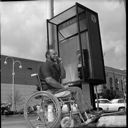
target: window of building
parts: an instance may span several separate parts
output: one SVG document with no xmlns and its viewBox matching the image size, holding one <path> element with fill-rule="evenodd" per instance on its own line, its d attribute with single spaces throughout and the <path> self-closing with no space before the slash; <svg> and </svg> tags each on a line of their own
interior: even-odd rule
<svg viewBox="0 0 128 128">
<path fill-rule="evenodd" d="M 32 68 L 30 67 L 26 68 L 29 70 L 32 70 Z"/>
<path fill-rule="evenodd" d="M 115 78 L 115 89 L 118 90 L 119 90 L 118 83 L 119 85 L 119 82 L 117 78 Z"/>
<path fill-rule="evenodd" d="M 121 80 L 120 79 L 122 91 L 124 90 L 123 87 L 123 81 Z"/>
<path fill-rule="evenodd" d="M 109 79 L 110 89 L 113 89 L 113 79 L 110 77 Z"/>
</svg>

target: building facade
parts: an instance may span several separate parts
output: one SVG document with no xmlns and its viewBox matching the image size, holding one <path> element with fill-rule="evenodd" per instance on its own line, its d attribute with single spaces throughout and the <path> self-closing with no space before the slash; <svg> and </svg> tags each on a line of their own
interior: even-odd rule
<svg viewBox="0 0 128 128">
<path fill-rule="evenodd" d="M 31 77 L 31 74 L 36 73 L 37 73 L 38 69 L 38 65 L 39 66 L 41 62 L 37 61 L 29 60 L 21 58 L 13 57 L 9 56 L 1 55 L 1 89 L 1 101 L 2 103 L 7 102 L 12 102 L 12 93 L 13 89 L 12 85 L 13 81 L 13 74 L 12 76 L 13 70 L 13 61 L 20 61 L 22 66 L 22 68 L 19 68 L 19 63 L 15 63 L 14 66 L 14 71 L 15 75 L 14 76 L 15 96 L 15 101 L 17 106 L 16 109 L 18 110 L 24 107 L 24 103 L 27 97 L 31 95 L 32 93 L 36 91 L 36 86 L 38 83 L 38 82 L 37 78 L 33 77 Z M 7 63 L 5 64 L 4 65 L 5 60 L 5 58 Z"/>
<path fill-rule="evenodd" d="M 96 90 L 97 88 L 97 92 L 99 96 L 100 99 L 100 96 L 105 89 L 108 89 L 113 90 L 117 93 L 123 93 L 121 94 L 126 95 L 126 70 L 121 70 L 110 67 L 105 66 L 107 67 L 105 67 L 106 80 L 106 84 L 95 86 L 95 92 L 96 94 Z"/>
<path fill-rule="evenodd" d="M 23 108 L 24 103 L 27 97 L 29 96 L 36 91 L 37 91 L 36 89 L 38 82 L 37 78 L 33 77 L 31 77 L 31 74 L 39 72 L 38 71 L 38 66 L 43 62 L 39 61 L 31 60 L 21 58 L 13 57 L 9 56 L 7 59 L 7 56 L 3 55 L 1 55 L 1 94 L 1 102 L 11 102 L 12 88 L 12 72 L 13 60 L 16 61 L 20 61 L 22 66 L 21 70 L 18 63 L 15 63 L 14 66 L 15 78 L 14 76 L 15 93 L 16 101 L 15 101 L 17 106 L 17 110 Z M 106 79 L 106 84 L 102 85 L 95 86 L 94 89 L 96 86 L 99 94 L 104 90 L 102 89 L 107 88 L 119 91 L 126 92 L 126 71 L 124 71 L 117 69 L 109 67 L 105 67 Z M 5 60 L 6 58 L 7 64 L 4 64 Z"/>
</svg>

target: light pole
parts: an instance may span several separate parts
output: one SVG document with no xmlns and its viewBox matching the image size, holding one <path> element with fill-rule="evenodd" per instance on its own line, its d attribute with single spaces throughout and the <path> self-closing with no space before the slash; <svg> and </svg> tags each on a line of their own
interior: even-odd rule
<svg viewBox="0 0 128 128">
<path fill-rule="evenodd" d="M 19 63 L 19 68 L 22 68 L 21 62 L 18 60 L 14 60 L 14 58 L 13 57 L 8 57 L 8 55 L 5 59 L 4 64 L 7 64 L 7 59 L 11 58 L 10 59 L 12 60 L 12 111 L 15 111 L 15 83 L 14 85 L 15 79 L 15 68 L 14 68 L 16 63 Z"/>
</svg>

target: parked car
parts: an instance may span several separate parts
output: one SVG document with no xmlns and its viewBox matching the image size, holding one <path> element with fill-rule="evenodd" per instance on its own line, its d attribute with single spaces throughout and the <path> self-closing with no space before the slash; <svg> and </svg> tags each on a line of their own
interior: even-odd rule
<svg viewBox="0 0 128 128">
<path fill-rule="evenodd" d="M 107 99 L 98 99 L 99 106 L 99 110 L 103 110 L 108 112 L 109 111 L 120 111 L 125 110 L 126 106 L 126 104 L 124 103 L 113 103 L 116 101 L 112 100 L 114 101 L 111 101 Z M 97 109 L 97 100 L 95 100 L 95 103 Z"/>
<path fill-rule="evenodd" d="M 11 109 L 11 103 L 8 103 L 4 102 L 6 103 L 1 103 L 1 115 L 6 115 L 6 114 L 10 113 Z"/>
<path fill-rule="evenodd" d="M 109 111 L 109 106 L 110 106 L 110 104 L 112 104 L 108 99 L 98 99 L 98 101 L 97 101 L 97 99 L 95 100 L 96 109 L 98 107 L 99 104 L 99 110 Z M 98 102 L 98 103 L 97 103 Z"/>
<path fill-rule="evenodd" d="M 126 100 L 122 98 L 120 99 L 112 99 L 111 102 L 117 106 L 119 106 L 118 109 L 118 111 L 125 111 L 126 109 Z"/>
</svg>

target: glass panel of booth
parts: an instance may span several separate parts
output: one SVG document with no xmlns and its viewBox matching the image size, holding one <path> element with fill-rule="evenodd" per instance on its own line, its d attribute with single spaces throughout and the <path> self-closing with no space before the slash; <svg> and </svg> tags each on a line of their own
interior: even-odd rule
<svg viewBox="0 0 128 128">
<path fill-rule="evenodd" d="M 79 50 L 78 36 L 74 36 L 76 37 L 72 37 L 71 39 L 65 40 L 65 41 L 60 43 L 60 56 L 62 57 L 64 65 L 66 72 L 66 77 L 63 81 L 63 83 L 67 83 L 67 82 L 80 80 L 79 76 L 78 75 L 78 71 L 77 69 L 79 61 L 78 57 L 77 50 Z"/>
<path fill-rule="evenodd" d="M 50 20 L 50 22 L 56 24 L 57 25 L 63 22 L 64 21 L 65 21 L 70 18 L 76 15 L 76 8 L 77 7 L 73 6 L 72 7 L 55 16 L 55 17 Z"/>
<path fill-rule="evenodd" d="M 51 17 L 50 22 L 57 25 L 60 24 L 65 21 L 77 15 L 75 14 L 77 13 L 76 10 L 76 5 L 75 5 L 71 7 L 61 13 L 60 13 L 52 18 Z M 84 11 L 82 7 L 81 9 L 79 6 L 78 11 L 80 13 Z"/>
<path fill-rule="evenodd" d="M 71 38 L 69 37 L 74 36 L 78 34 L 77 18 L 77 17 L 75 14 L 75 16 L 69 19 L 61 24 L 60 24 L 58 28 L 59 28 L 58 31 L 59 29 L 58 33 L 59 31 L 59 41 L 62 41 L 66 39 L 64 38 Z M 80 32 L 88 31 L 87 30 L 86 19 L 85 12 L 85 11 L 79 14 L 79 22 Z"/>
<path fill-rule="evenodd" d="M 79 76 L 79 74 L 78 69 L 82 67 L 81 53 L 80 50 L 79 39 L 78 34 L 77 36 L 73 36 L 73 37 L 63 41 L 59 44 L 60 54 L 60 55 L 62 58 L 66 72 L 66 77 L 63 81 L 63 83 L 65 83 L 73 81 L 77 81 L 81 80 Z M 85 50 L 88 51 L 88 42 L 87 44 L 88 40 L 88 36 L 87 32 L 83 33 L 81 34 L 82 48 L 84 53 Z M 84 63 L 83 65 L 85 68 L 85 74 L 87 74 L 87 75 L 84 76 L 87 76 L 88 75 L 86 70 L 86 69 L 88 65 L 86 65 L 87 63 L 85 62 L 87 58 L 85 58 L 83 59 Z M 89 55 L 89 52 L 88 53 Z"/>
</svg>

